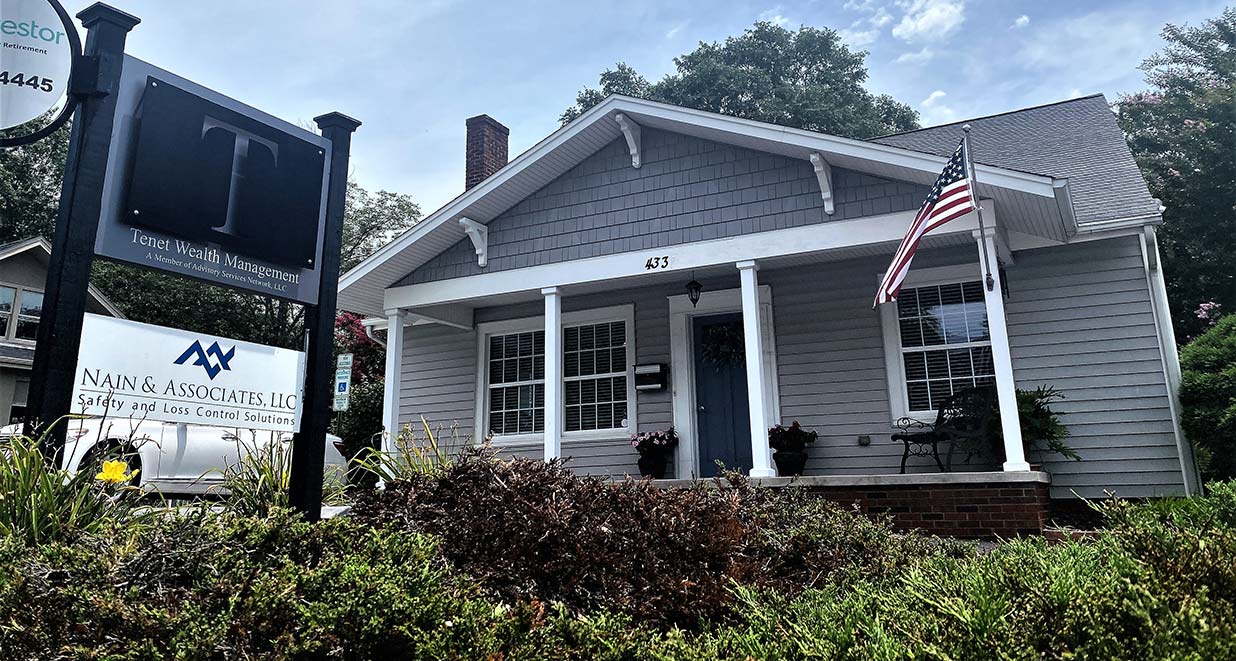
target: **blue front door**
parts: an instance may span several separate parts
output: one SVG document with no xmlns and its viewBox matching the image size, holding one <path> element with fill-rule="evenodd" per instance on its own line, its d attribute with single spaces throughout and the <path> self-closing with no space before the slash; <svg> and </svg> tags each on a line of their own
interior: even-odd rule
<svg viewBox="0 0 1236 661">
<path fill-rule="evenodd" d="M 693 317 L 693 353 L 699 461 L 699 475 L 707 477 L 718 475 L 718 460 L 727 468 L 749 472 L 752 462 L 742 316 L 738 313 Z"/>
</svg>

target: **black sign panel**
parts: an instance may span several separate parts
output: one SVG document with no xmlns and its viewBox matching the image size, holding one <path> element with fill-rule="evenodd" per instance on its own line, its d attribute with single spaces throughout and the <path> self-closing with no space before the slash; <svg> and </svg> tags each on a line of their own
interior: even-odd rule
<svg viewBox="0 0 1236 661">
<path fill-rule="evenodd" d="M 143 95 L 128 193 L 120 221 L 171 236 L 219 246 L 225 250 L 289 267 L 312 268 L 316 260 L 317 233 L 321 210 L 325 152 L 320 147 L 183 90 L 167 82 L 150 77 Z"/>
</svg>

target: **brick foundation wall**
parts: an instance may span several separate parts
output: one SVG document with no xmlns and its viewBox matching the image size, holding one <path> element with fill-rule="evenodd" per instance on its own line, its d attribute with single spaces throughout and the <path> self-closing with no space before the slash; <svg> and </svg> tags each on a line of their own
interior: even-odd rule
<svg viewBox="0 0 1236 661">
<path fill-rule="evenodd" d="M 935 535 L 963 538 L 1007 538 L 1023 535 L 1040 535 L 1047 521 L 1050 508 L 1049 485 L 1045 483 L 935 484 L 825 486 L 804 486 L 812 492 L 844 505 L 856 503 L 865 514 L 890 514 L 894 523 L 901 530 L 917 529 Z"/>
</svg>

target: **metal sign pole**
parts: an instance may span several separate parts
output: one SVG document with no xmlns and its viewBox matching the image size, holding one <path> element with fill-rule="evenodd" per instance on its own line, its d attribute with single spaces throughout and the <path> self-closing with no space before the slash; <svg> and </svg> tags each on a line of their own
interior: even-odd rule
<svg viewBox="0 0 1236 661">
<path fill-rule="evenodd" d="M 122 71 L 126 35 L 140 22 L 139 18 L 97 2 L 78 14 L 88 33 L 84 55 L 97 62 L 98 76 L 92 92 L 78 108 L 73 124 L 52 252 L 50 259 L 32 372 L 26 432 L 40 433 L 70 412 L 75 372 L 87 299 L 87 291 L 101 206 L 105 174 L 117 103 L 116 94 Z M 64 445 L 65 425 L 55 425 L 48 436 L 45 456 L 53 462 Z M 36 432 L 31 423 L 44 427 Z"/>
<path fill-rule="evenodd" d="M 324 136 L 332 143 L 328 188 L 325 232 L 320 269 L 320 284 L 318 305 L 306 306 L 305 327 L 308 338 L 304 389 L 300 431 L 293 436 L 290 484 L 290 505 L 310 521 L 320 520 L 326 436 L 332 399 L 331 387 L 334 382 L 331 360 L 333 349 L 334 328 L 351 135 L 362 123 L 339 113 L 330 113 L 314 119 Z"/>
</svg>

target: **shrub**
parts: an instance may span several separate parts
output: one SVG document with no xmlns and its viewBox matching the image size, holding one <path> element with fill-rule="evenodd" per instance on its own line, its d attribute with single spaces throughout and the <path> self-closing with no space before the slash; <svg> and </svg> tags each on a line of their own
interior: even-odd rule
<svg viewBox="0 0 1236 661">
<path fill-rule="evenodd" d="M 1227 315 L 1207 331 L 1184 347 L 1181 354 L 1182 381 L 1180 391 L 1182 429 L 1197 451 L 1199 469 L 1207 480 L 1236 478 L 1236 315 Z"/>
<path fill-rule="evenodd" d="M 614 482 L 576 475 L 560 463 L 526 460 L 496 461 L 487 450 L 470 453 L 438 474 L 415 474 L 387 484 L 385 491 L 362 496 L 353 509 L 355 516 L 369 524 L 430 533 L 442 540 L 444 553 L 453 564 L 512 603 L 533 600 L 564 603 L 575 614 L 600 609 L 630 614 L 646 624 L 695 627 L 703 620 L 723 619 L 731 614 L 735 602 L 730 587 L 740 582 L 794 594 L 830 576 L 887 575 L 934 549 L 937 543 L 917 536 L 895 534 L 887 523 L 876 523 L 795 489 L 767 490 L 752 488 L 740 477 L 728 483 L 684 489 L 659 489 L 647 481 Z"/>
</svg>

